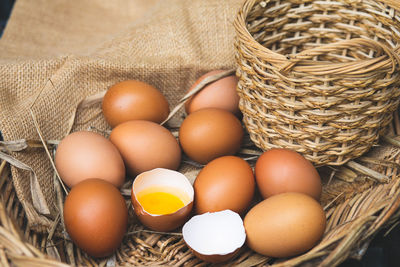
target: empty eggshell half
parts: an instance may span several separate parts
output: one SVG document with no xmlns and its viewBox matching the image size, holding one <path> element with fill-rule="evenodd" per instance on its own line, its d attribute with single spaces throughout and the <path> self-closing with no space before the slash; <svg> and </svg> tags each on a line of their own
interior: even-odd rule
<svg viewBox="0 0 400 267">
<path fill-rule="evenodd" d="M 184 240 L 195 256 L 204 261 L 214 263 L 218 263 L 226 261 L 234 257 L 246 241 L 246 235 L 243 222 L 239 214 L 230 210 L 222 210 L 224 211 L 213 212 L 209 212 L 199 215 L 194 216 L 187 222 L 185 224 L 182 229 L 183 238 Z"/>
<path fill-rule="evenodd" d="M 152 170 L 141 173 L 135 179 L 132 186 L 131 197 L 135 213 L 142 224 L 155 231 L 171 231 L 183 225 L 187 220 L 193 207 L 194 190 L 192 185 L 185 175 L 177 171 L 163 168 L 157 168 Z M 139 201 L 138 195 L 144 192 L 163 192 L 171 194 L 179 198 L 183 202 L 183 206 L 174 212 L 165 214 L 153 214 L 147 211 Z"/>
</svg>

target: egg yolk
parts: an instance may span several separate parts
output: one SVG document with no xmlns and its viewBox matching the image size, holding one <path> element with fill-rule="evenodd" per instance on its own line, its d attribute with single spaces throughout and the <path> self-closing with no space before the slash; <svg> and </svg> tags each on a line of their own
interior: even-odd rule
<svg viewBox="0 0 400 267">
<path fill-rule="evenodd" d="M 143 208 L 145 210 L 149 213 L 156 215 L 161 215 L 173 213 L 185 206 L 184 202 L 177 196 L 173 194 L 166 192 L 158 191 L 160 192 L 151 192 L 138 195 L 138 200 Z"/>
</svg>

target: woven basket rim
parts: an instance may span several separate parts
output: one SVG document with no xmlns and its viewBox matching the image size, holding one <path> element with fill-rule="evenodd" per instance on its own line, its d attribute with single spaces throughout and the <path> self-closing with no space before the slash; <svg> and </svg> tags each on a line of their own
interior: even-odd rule
<svg viewBox="0 0 400 267">
<path fill-rule="evenodd" d="M 352 75 L 351 70 L 363 68 L 361 65 L 367 66 L 374 65 L 379 62 L 382 68 L 389 72 L 390 74 L 394 72 L 396 63 L 400 65 L 400 47 L 392 49 L 383 44 L 373 40 L 358 38 L 353 38 L 349 40 L 345 40 L 329 44 L 322 44 L 318 47 L 301 51 L 294 55 L 286 56 L 271 50 L 258 42 L 247 29 L 246 20 L 249 13 L 260 0 L 246 0 L 239 10 L 233 24 L 236 31 L 236 37 L 240 42 L 244 42 L 251 45 L 247 46 L 247 49 L 251 50 L 252 54 L 266 61 L 277 68 L 281 72 L 286 72 L 291 69 L 298 71 L 317 75 L 320 71 L 320 66 L 316 66 L 316 70 L 310 69 L 308 71 L 303 68 L 296 68 L 296 63 L 300 61 L 308 60 L 315 56 L 331 50 L 347 48 L 348 49 L 360 47 L 368 47 L 385 53 L 388 57 L 384 55 L 368 59 L 363 59 L 345 63 L 341 62 L 335 63 L 329 61 L 329 67 L 335 69 L 341 68 L 345 69 L 349 68 Z M 400 11 L 400 3 L 392 0 L 376 0 L 385 4 L 395 9 Z M 315 61 L 310 61 L 308 67 L 315 63 Z M 269 3 L 269 0 L 263 2 Z M 324 76 L 329 73 L 323 73 Z"/>
</svg>

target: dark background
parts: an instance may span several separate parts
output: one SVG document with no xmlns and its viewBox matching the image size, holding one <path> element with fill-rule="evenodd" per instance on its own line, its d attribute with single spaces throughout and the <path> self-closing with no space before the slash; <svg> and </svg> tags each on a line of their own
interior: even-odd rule
<svg viewBox="0 0 400 267">
<path fill-rule="evenodd" d="M 387 229 L 383 229 L 375 238 L 371 243 L 366 253 L 360 261 L 351 259 L 347 260 L 338 267 L 400 267 L 400 226 L 396 226 L 395 228 L 386 235 Z M 14 0 L 0 0 L 0 38 L 5 27 L 14 3 Z M 1 131 L 0 133 L 0 140 L 2 140 Z"/>
<path fill-rule="evenodd" d="M 14 0 L 0 0 L 0 38 L 4 29 L 8 18 L 14 2 Z"/>
</svg>

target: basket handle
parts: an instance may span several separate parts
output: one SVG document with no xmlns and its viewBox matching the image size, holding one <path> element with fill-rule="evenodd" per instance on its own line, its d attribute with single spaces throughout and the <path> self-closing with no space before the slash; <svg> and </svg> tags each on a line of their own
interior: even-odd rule
<svg viewBox="0 0 400 267">
<path fill-rule="evenodd" d="M 278 70 L 283 73 L 290 71 L 293 68 L 301 61 L 312 59 L 313 57 L 344 49 L 351 49 L 367 47 L 381 53 L 387 54 L 376 58 L 345 63 L 338 63 L 343 68 L 345 68 L 347 73 L 363 68 L 365 72 L 373 70 L 377 68 L 382 68 L 382 66 L 391 66 L 391 71 L 388 73 L 392 73 L 396 70 L 396 65 L 400 65 L 400 55 L 399 57 L 400 47 L 398 47 L 394 50 L 379 42 L 373 40 L 360 38 L 353 38 L 355 39 L 346 40 L 306 50 L 292 56 L 288 56 L 288 61 Z M 320 73 L 324 71 L 322 68 L 317 71 Z"/>
</svg>

